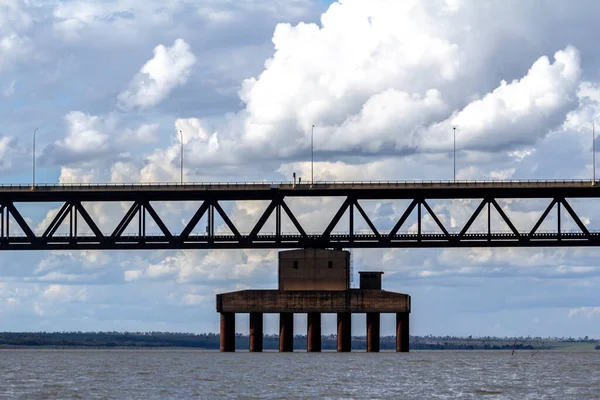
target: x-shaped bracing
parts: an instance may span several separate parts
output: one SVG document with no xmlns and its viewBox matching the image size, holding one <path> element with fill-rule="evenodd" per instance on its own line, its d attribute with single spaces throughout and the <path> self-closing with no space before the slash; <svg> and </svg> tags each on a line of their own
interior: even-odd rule
<svg viewBox="0 0 600 400">
<path fill-rule="evenodd" d="M 425 198 L 414 198 L 388 232 L 378 229 L 355 196 L 347 196 L 322 233 L 309 234 L 289 207 L 284 196 L 274 196 L 249 233 L 241 233 L 217 199 L 203 201 L 179 234 L 170 231 L 150 201 L 142 199 L 133 202 L 110 234 L 103 233 L 81 201 L 69 200 L 64 203 L 41 234 L 34 232 L 13 202 L 3 202 L 0 206 L 0 249 L 44 249 L 63 248 L 84 249 L 171 248 L 274 248 L 307 247 L 335 248 L 348 247 L 456 247 L 481 246 L 484 241 L 490 246 L 539 245 L 600 245 L 600 235 L 590 232 L 564 197 L 554 198 L 529 232 L 519 232 L 495 198 L 484 198 L 458 233 L 450 233 L 440 218 Z M 563 207 L 582 232 L 574 234 L 563 232 L 560 212 Z M 553 208 L 557 208 L 557 227 L 553 233 L 539 233 L 539 228 L 548 217 Z M 510 233 L 494 233 L 491 229 L 491 210 L 496 212 L 509 229 Z M 487 233 L 469 233 L 474 223 L 487 207 Z M 432 234 L 422 230 L 424 213 L 428 213 L 440 232 Z M 298 233 L 291 234 L 282 232 L 282 215 L 287 216 Z M 215 231 L 215 215 L 219 216 L 231 233 L 224 234 Z M 275 233 L 261 233 L 267 222 L 274 215 L 275 221 Z M 146 218 L 151 219 L 160 230 L 160 234 L 146 232 Z M 355 227 L 358 216 L 368 225 L 369 231 L 357 233 Z M 334 232 L 346 214 L 348 226 Z M 89 229 L 89 233 L 80 234 L 81 219 Z M 68 234 L 57 235 L 59 228 L 68 224 Z M 412 214 L 416 214 L 416 222 L 408 226 L 407 222 Z M 198 226 L 201 219 L 206 216 L 206 229 Z M 14 234 L 13 222 L 24 234 Z M 137 234 L 125 233 L 136 224 Z"/>
</svg>

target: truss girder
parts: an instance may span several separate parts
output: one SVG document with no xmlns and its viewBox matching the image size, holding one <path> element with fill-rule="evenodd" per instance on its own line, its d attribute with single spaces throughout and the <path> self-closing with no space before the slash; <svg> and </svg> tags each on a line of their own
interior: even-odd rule
<svg viewBox="0 0 600 400">
<path fill-rule="evenodd" d="M 320 233 L 307 233 L 306 222 L 298 218 L 286 202 L 286 196 L 274 191 L 267 206 L 248 233 L 242 233 L 231 217 L 231 211 L 221 203 L 229 199 L 214 198 L 204 199 L 180 232 L 171 231 L 150 199 L 140 198 L 134 200 L 111 232 L 105 233 L 99 228 L 93 213 L 79 199 L 67 198 L 41 232 L 39 227 L 32 229 L 13 201 L 0 201 L 0 250 L 102 249 L 106 250 L 143 249 L 279 248 L 377 248 L 400 247 L 404 248 L 449 247 L 531 247 L 564 246 L 600 246 L 600 232 L 591 232 L 563 195 L 555 196 L 529 231 L 519 231 L 509 216 L 494 197 L 484 197 L 465 223 L 455 233 L 449 230 L 447 224 L 451 210 L 446 210 L 444 215 L 438 213 L 428 202 L 434 198 L 414 197 L 405 209 L 400 211 L 398 220 L 390 222 L 387 230 L 376 227 L 377 219 L 373 219 L 361 204 L 361 200 L 371 200 L 370 196 L 348 195 Z M 561 207 L 573 220 L 580 232 L 567 232 L 562 228 Z M 556 231 L 539 233 L 540 227 L 553 211 L 556 211 Z M 491 227 L 492 209 L 509 230 L 493 233 Z M 425 232 L 422 227 L 428 213 L 438 233 Z M 283 231 L 282 218 L 285 214 L 296 232 L 288 233 Z M 231 233 L 215 230 L 215 214 L 219 217 Z M 275 232 L 264 232 L 267 221 L 274 215 Z M 146 232 L 147 217 L 157 226 L 159 232 Z M 487 219 L 485 228 L 473 229 L 478 218 Z M 78 227 L 78 220 L 81 228 L 81 220 L 88 228 L 83 234 Z M 361 222 L 368 227 L 359 231 L 355 229 Z M 206 229 L 198 223 L 206 216 Z M 67 226 L 66 233 L 59 234 L 59 228 Z M 417 222 L 407 223 L 412 216 Z M 19 229 L 11 228 L 14 222 Z M 487 214 L 482 212 L 487 206 Z"/>
</svg>

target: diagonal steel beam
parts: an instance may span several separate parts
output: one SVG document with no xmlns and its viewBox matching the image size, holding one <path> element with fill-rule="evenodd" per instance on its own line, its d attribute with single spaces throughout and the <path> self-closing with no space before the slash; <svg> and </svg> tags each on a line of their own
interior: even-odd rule
<svg viewBox="0 0 600 400">
<path fill-rule="evenodd" d="M 532 236 L 537 230 L 541 225 L 545 219 L 556 203 L 558 201 L 554 198 L 549 205 L 545 210 L 530 232 L 528 236 Z"/>
<path fill-rule="evenodd" d="M 481 212 L 485 206 L 489 201 L 488 199 L 483 199 L 473 214 L 469 219 L 466 224 L 460 232 L 458 237 L 463 237 L 467 232 L 473 223 Z"/>
<path fill-rule="evenodd" d="M 113 241 L 118 237 L 122 235 L 125 230 L 136 214 L 139 210 L 141 206 L 140 202 L 135 201 L 117 226 L 114 231 L 111 235 L 110 240 Z"/>
<path fill-rule="evenodd" d="M 252 239 L 256 238 L 258 234 L 265 224 L 272 213 L 275 209 L 278 203 L 277 199 L 273 199 L 267 207 L 259 219 L 250 233 L 248 238 Z"/>
<path fill-rule="evenodd" d="M 65 202 L 46 229 L 42 236 L 43 239 L 46 239 L 54 235 L 56 231 L 60 226 L 66 217 L 70 212 L 71 203 Z"/>
<path fill-rule="evenodd" d="M 284 200 L 282 198 L 280 204 L 300 234 L 306 239 L 307 235 L 305 231 L 293 213 Z"/>
<path fill-rule="evenodd" d="M 446 229 L 433 211 L 425 200 L 423 200 L 422 203 L 423 204 L 430 215 L 434 220 L 440 229 L 441 229 L 445 236 L 449 237 L 449 233 Z"/>
<path fill-rule="evenodd" d="M 24 219 L 14 205 L 15 204 L 11 202 L 6 205 L 7 209 L 28 238 L 32 243 L 37 241 L 37 238 L 35 234 L 28 225 Z"/>
<path fill-rule="evenodd" d="M 151 216 L 159 228 L 167 238 L 172 238 L 172 235 L 167 227 L 151 205 L 149 201 L 145 201 L 144 204 L 145 208 Z"/>
<path fill-rule="evenodd" d="M 376 236 L 378 238 L 382 237 L 362 207 L 357 200 L 354 204 L 361 215 L 370 228 Z"/>
<path fill-rule="evenodd" d="M 218 202 L 219 201 L 214 201 L 212 204 L 213 206 L 217 211 L 227 225 L 235 236 L 239 239 L 241 238 L 241 234 L 240 233 L 232 222 L 226 214 Z"/>
<path fill-rule="evenodd" d="M 188 238 L 192 231 L 196 226 L 200 220 L 207 211 L 210 205 L 206 200 L 202 204 L 192 217 L 179 236 L 180 239 L 184 239 Z"/>
<path fill-rule="evenodd" d="M 589 237 L 590 233 L 587 228 L 582 222 L 565 198 L 564 197 L 559 200 L 576 223 L 580 229 L 585 235 Z"/>
<path fill-rule="evenodd" d="M 322 237 L 328 237 L 342 217 L 345 212 L 348 208 L 352 201 L 348 196 L 345 201 L 342 204 L 340 208 L 335 215 L 325 230 L 322 235 Z"/>
<path fill-rule="evenodd" d="M 388 236 L 390 239 L 397 234 L 398 231 L 406 221 L 418 203 L 417 199 L 413 200 L 399 220 L 390 232 Z"/>
<path fill-rule="evenodd" d="M 74 205 L 76 209 L 83 218 L 96 237 L 100 239 L 102 243 L 105 239 L 104 235 L 93 220 L 87 211 L 80 202 L 75 202 Z"/>
<path fill-rule="evenodd" d="M 505 213 L 504 212 L 495 199 L 491 199 L 491 202 L 494 206 L 502 218 L 517 237 L 520 237 L 520 234 L 516 228 Z"/>
</svg>

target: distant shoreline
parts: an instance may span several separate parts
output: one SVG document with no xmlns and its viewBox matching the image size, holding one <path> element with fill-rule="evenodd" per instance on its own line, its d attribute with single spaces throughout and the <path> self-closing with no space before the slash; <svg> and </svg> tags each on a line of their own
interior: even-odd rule
<svg viewBox="0 0 600 400">
<path fill-rule="evenodd" d="M 218 350 L 220 342 L 219 335 L 214 333 L 200 334 L 157 332 L 53 332 L 0 332 L 0 349 L 137 349 L 181 349 Z M 479 338 L 471 337 L 429 336 L 410 336 L 410 349 L 415 350 L 533 350 L 600 351 L 600 340 L 586 338 L 552 338 L 530 337 L 508 338 L 483 337 Z M 277 350 L 279 345 L 278 335 L 265 335 L 263 341 L 264 350 Z M 322 347 L 324 351 L 337 349 L 337 339 L 335 335 L 322 336 Z M 382 350 L 395 350 L 395 336 L 383 336 L 380 341 Z M 366 338 L 362 336 L 352 337 L 352 349 L 358 351 L 366 349 Z M 249 336 L 238 334 L 236 338 L 236 348 L 240 350 L 248 350 Z M 294 338 L 294 349 L 301 351 L 306 348 L 306 336 L 297 334 Z"/>
</svg>

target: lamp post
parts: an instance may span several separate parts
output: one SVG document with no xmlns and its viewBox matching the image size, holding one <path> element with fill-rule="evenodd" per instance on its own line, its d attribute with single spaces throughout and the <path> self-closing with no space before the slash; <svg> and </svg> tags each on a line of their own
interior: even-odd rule
<svg viewBox="0 0 600 400">
<path fill-rule="evenodd" d="M 36 133 L 38 129 L 39 128 L 35 128 L 33 134 L 33 144 L 32 163 L 32 187 L 36 186 L 35 185 L 35 164 L 36 158 L 35 147 L 35 143 Z"/>
<path fill-rule="evenodd" d="M 179 130 L 181 143 L 180 152 L 180 183 L 183 184 L 183 168 L 184 156 L 183 141 L 183 137 L 182 130 Z"/>
<path fill-rule="evenodd" d="M 314 174 L 313 176 L 314 170 L 314 149 L 313 145 L 314 133 L 314 129 L 315 125 L 312 125 L 311 132 L 311 186 L 313 185 L 314 181 Z"/>
<path fill-rule="evenodd" d="M 595 184 L 596 180 L 595 173 L 596 169 L 595 152 L 595 122 L 592 122 L 592 145 L 593 163 L 592 167 L 593 173 L 593 184 Z"/>
<path fill-rule="evenodd" d="M 453 178 L 455 182 L 456 180 L 456 127 L 453 127 L 453 161 L 454 159 L 453 166 Z"/>
</svg>

